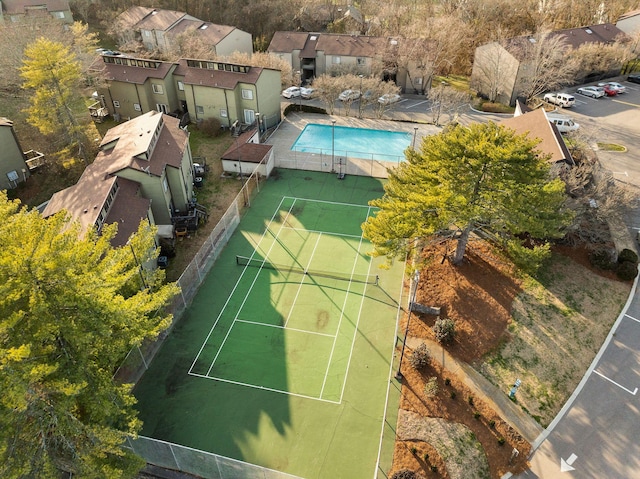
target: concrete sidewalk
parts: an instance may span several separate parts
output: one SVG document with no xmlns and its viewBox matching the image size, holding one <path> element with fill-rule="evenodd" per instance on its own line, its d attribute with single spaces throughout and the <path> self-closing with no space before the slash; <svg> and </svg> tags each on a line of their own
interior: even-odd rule
<svg viewBox="0 0 640 479">
<path fill-rule="evenodd" d="M 407 337 L 407 346 L 414 350 L 421 342 L 425 343 L 431 352 L 431 358 L 448 371 L 458 376 L 473 393 L 475 397 L 481 398 L 484 402 L 491 406 L 499 416 L 517 430 L 523 438 L 532 444 L 545 429 L 507 397 L 510 385 L 506 385 L 504 390 L 495 386 L 469 365 L 454 358 L 437 342 L 427 339 Z"/>
</svg>

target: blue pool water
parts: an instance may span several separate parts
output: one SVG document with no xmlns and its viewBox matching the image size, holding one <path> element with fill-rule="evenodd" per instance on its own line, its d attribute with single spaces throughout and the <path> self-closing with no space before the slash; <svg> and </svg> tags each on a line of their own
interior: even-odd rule
<svg viewBox="0 0 640 479">
<path fill-rule="evenodd" d="M 300 134 L 292 146 L 291 150 L 303 152 L 331 155 L 332 151 L 336 157 L 347 157 L 377 160 L 381 161 L 398 162 L 404 160 L 404 150 L 411 145 L 412 134 L 405 132 L 399 132 L 316 124 L 308 124 Z"/>
</svg>

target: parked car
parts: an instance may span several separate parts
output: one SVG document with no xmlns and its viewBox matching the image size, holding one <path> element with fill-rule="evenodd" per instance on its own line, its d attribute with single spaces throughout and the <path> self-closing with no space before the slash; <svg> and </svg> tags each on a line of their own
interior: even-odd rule
<svg viewBox="0 0 640 479">
<path fill-rule="evenodd" d="M 299 87 L 293 86 L 282 91 L 282 96 L 287 99 L 299 97 L 301 96 L 301 90 Z"/>
<path fill-rule="evenodd" d="M 571 95 L 566 93 L 548 93 L 543 96 L 544 101 L 558 106 L 567 108 L 573 106 L 575 102 L 575 98 Z"/>
<path fill-rule="evenodd" d="M 636 74 L 632 74 L 628 75 L 627 80 L 628 81 L 634 83 L 640 84 L 640 73 L 634 73 Z"/>
<path fill-rule="evenodd" d="M 604 97 L 606 94 L 604 88 L 596 86 L 589 86 L 585 87 L 577 88 L 577 93 L 582 94 L 580 95 L 588 96 L 594 99 Z"/>
<path fill-rule="evenodd" d="M 613 96 L 617 95 L 618 92 L 617 89 L 616 89 L 611 86 L 607 84 L 601 87 L 603 88 L 607 96 Z"/>
<path fill-rule="evenodd" d="M 606 87 L 608 87 L 616 91 L 617 94 L 620 94 L 625 93 L 626 89 L 625 86 L 621 85 L 620 83 L 614 82 L 608 82 L 604 83 L 599 83 L 598 86 L 604 87 L 606 92 Z"/>
<path fill-rule="evenodd" d="M 300 89 L 301 95 L 301 97 L 305 99 L 311 99 L 315 92 L 314 88 L 307 87 L 303 87 Z"/>
<path fill-rule="evenodd" d="M 578 130 L 580 126 L 579 124 L 574 122 L 569 116 L 555 113 L 547 113 L 546 115 L 549 121 L 555 124 L 557 128 L 560 133 L 567 133 Z"/>
<path fill-rule="evenodd" d="M 349 101 L 356 100 L 361 97 L 361 92 L 358 90 L 353 90 L 349 89 L 340 93 L 339 97 L 338 97 L 340 101 Z"/>
<path fill-rule="evenodd" d="M 399 94 L 389 93 L 385 94 L 378 98 L 378 102 L 384 105 L 391 104 L 399 101 L 401 97 L 400 96 Z"/>
</svg>

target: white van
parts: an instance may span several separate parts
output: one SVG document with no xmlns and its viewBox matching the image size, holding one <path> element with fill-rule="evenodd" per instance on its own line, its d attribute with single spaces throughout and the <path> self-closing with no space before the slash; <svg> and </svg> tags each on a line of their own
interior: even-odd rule
<svg viewBox="0 0 640 479">
<path fill-rule="evenodd" d="M 562 133 L 566 133 L 571 132 L 578 130 L 580 125 L 572 120 L 569 116 L 551 112 L 546 114 L 548 120 L 556 125 L 557 129 Z"/>
<path fill-rule="evenodd" d="M 548 93 L 544 95 L 544 100 L 550 103 L 561 107 L 568 108 L 574 105 L 576 99 L 572 95 L 565 93 Z"/>
</svg>

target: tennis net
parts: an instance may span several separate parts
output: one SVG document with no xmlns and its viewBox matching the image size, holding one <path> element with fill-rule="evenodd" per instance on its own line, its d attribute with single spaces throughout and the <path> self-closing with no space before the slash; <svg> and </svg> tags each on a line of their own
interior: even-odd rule
<svg viewBox="0 0 640 479">
<path fill-rule="evenodd" d="M 241 266 L 248 266 L 275 270 L 281 273 L 295 273 L 307 275 L 311 277 L 315 276 L 339 280 L 378 285 L 379 281 L 378 275 L 358 274 L 345 273 L 306 269 L 290 265 L 282 265 L 258 258 L 253 258 L 236 255 L 236 263 Z"/>
</svg>

